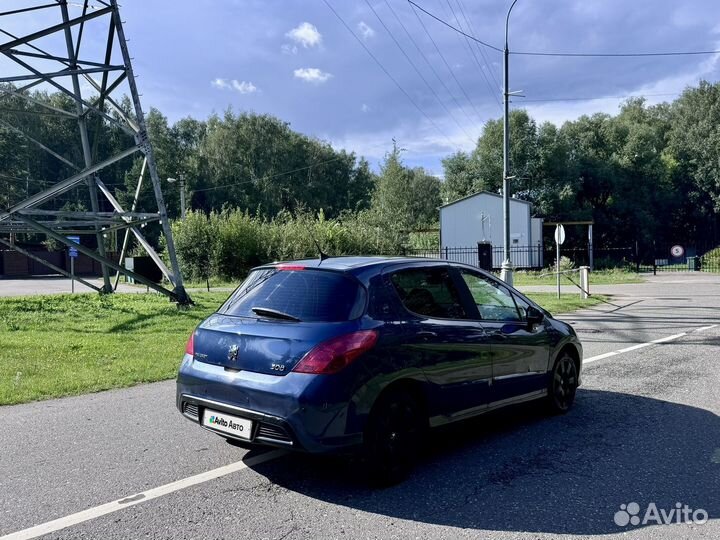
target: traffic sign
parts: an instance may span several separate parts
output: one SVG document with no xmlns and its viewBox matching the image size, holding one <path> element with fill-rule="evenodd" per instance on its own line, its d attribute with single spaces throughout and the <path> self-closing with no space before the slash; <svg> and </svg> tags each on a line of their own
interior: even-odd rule
<svg viewBox="0 0 720 540">
<path fill-rule="evenodd" d="M 671 253 L 673 257 L 678 258 L 682 257 L 684 254 L 684 248 L 680 245 L 673 245 L 671 249 Z"/>
<path fill-rule="evenodd" d="M 565 232 L 564 228 L 562 224 L 557 224 L 556 227 L 554 237 L 556 243 L 560 245 L 564 243 L 565 239 Z"/>
<path fill-rule="evenodd" d="M 78 250 L 74 247 L 69 247 L 68 250 L 68 254 L 70 258 L 77 258 L 78 256 Z M 78 236 L 67 236 L 67 239 L 77 244 L 80 244 L 80 237 Z"/>
</svg>

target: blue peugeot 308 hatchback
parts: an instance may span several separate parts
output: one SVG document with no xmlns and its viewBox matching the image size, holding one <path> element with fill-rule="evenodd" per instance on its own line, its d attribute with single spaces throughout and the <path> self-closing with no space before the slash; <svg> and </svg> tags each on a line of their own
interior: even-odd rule
<svg viewBox="0 0 720 540">
<path fill-rule="evenodd" d="M 382 482 L 395 482 L 405 474 L 428 429 L 464 419 L 507 405 L 543 398 L 551 411 L 562 413 L 571 408 L 580 379 L 583 349 L 573 329 L 491 275 L 470 266 L 432 259 L 361 257 L 340 257 L 266 265 L 256 268 L 219 309 L 198 326 L 189 339 L 177 380 L 177 407 L 185 417 L 234 442 L 277 446 L 317 453 L 361 450 L 372 477 Z"/>
</svg>

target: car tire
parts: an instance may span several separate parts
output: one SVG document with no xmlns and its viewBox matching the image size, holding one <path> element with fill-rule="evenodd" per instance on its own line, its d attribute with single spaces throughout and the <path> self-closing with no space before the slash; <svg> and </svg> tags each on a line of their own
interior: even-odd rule
<svg viewBox="0 0 720 540">
<path fill-rule="evenodd" d="M 396 484 L 405 479 L 415 464 L 423 434 L 427 428 L 427 420 L 419 403 L 411 394 L 402 391 L 382 395 L 372 409 L 365 429 L 363 457 L 368 480 L 373 487 L 384 487 Z"/>
<path fill-rule="evenodd" d="M 548 397 L 547 402 L 551 413 L 556 414 L 563 414 L 569 411 L 574 402 L 579 380 L 575 360 L 567 351 L 562 351 L 556 361 L 552 370 L 548 388 Z"/>
</svg>

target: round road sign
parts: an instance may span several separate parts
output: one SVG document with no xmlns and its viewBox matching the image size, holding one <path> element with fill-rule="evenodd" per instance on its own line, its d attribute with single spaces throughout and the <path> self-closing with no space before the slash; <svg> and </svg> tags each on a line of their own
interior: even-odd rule
<svg viewBox="0 0 720 540">
<path fill-rule="evenodd" d="M 671 249 L 671 253 L 673 257 L 678 258 L 682 257 L 684 254 L 684 248 L 680 245 L 673 245 Z"/>
<path fill-rule="evenodd" d="M 565 237 L 565 232 L 564 228 L 562 224 L 558 224 L 555 231 L 554 238 L 556 243 L 560 245 L 564 243 Z"/>
</svg>

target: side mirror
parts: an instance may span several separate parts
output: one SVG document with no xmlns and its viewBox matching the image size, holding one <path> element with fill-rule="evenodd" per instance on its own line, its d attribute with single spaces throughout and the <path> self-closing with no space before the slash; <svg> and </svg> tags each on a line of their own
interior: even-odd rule
<svg viewBox="0 0 720 540">
<path fill-rule="evenodd" d="M 529 306 L 526 310 L 526 320 L 529 327 L 532 327 L 539 324 L 543 322 L 545 316 L 543 312 L 533 306 Z"/>
</svg>

